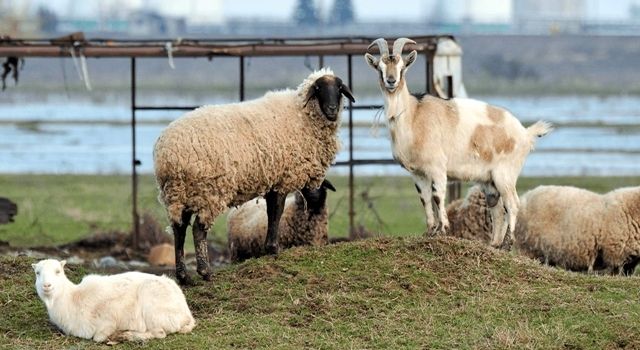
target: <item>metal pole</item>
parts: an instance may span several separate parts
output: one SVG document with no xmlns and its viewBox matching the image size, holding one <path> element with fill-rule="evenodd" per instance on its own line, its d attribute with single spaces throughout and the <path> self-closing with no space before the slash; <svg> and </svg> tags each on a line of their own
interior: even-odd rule
<svg viewBox="0 0 640 350">
<path fill-rule="evenodd" d="M 434 55 L 431 51 L 427 49 L 425 52 L 426 64 L 425 68 L 426 80 L 426 93 L 430 94 L 435 96 L 436 94 L 435 90 L 433 87 L 433 77 L 433 69 Z"/>
<path fill-rule="evenodd" d="M 323 55 L 319 55 L 318 58 L 318 69 L 320 69 L 324 67 L 324 57 Z"/>
<path fill-rule="evenodd" d="M 353 109 L 352 103 L 353 102 L 349 101 L 349 168 L 349 229 L 350 227 L 349 236 L 351 238 L 353 238 L 354 232 L 354 217 L 355 213 L 354 208 L 354 176 L 353 172 L 354 168 L 353 157 Z M 350 53 L 348 56 L 348 86 L 351 91 L 353 91 L 352 66 L 352 56 Z"/>
<path fill-rule="evenodd" d="M 245 82 L 244 61 L 244 56 L 240 56 L 239 61 L 240 84 L 239 89 L 239 95 L 240 101 L 244 101 L 245 97 L 245 85 L 244 87 Z"/>
<path fill-rule="evenodd" d="M 137 193 L 138 189 L 137 176 L 137 166 L 139 163 L 136 153 L 136 61 L 135 57 L 131 57 L 131 115 L 132 149 L 132 208 L 133 230 L 132 244 L 134 249 L 139 248 L 139 219 L 137 207 Z"/>
<path fill-rule="evenodd" d="M 448 184 L 449 195 L 447 196 L 447 200 L 449 203 L 461 197 L 461 181 L 455 181 Z M 454 99 L 454 91 L 453 76 L 449 75 L 446 77 L 447 85 L 447 99 Z"/>
</svg>

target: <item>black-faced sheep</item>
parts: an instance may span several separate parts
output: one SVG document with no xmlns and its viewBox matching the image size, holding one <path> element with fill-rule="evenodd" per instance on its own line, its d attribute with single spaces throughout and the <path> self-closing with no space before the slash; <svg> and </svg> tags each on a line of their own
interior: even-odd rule
<svg viewBox="0 0 640 350">
<path fill-rule="evenodd" d="M 326 203 L 327 195 L 327 190 L 335 191 L 334 187 L 328 180 L 324 180 L 319 189 L 304 188 L 286 200 L 283 214 L 281 218 L 278 234 L 278 243 L 280 248 L 284 249 L 296 246 L 309 245 L 318 246 L 328 244 L 328 211 Z M 264 255 L 264 243 L 267 233 L 266 203 L 262 198 L 248 202 L 237 208 L 232 208 L 227 215 L 228 246 L 232 261 L 241 261 L 253 257 Z"/>
<path fill-rule="evenodd" d="M 417 55 L 415 49 L 404 58 L 401 55 L 405 43 L 416 43 L 406 38 L 397 39 L 390 54 L 385 40 L 381 38 L 374 41 L 369 48 L 377 45 L 380 50 L 380 60 L 369 54 L 365 54 L 365 60 L 378 74 L 379 84 L 384 97 L 386 119 L 390 133 L 394 158 L 413 176 L 425 210 L 428 231 L 444 234 L 449 225 L 444 204 L 448 177 L 466 181 L 480 182 L 489 192 L 501 196 L 504 206 L 492 206 L 492 246 L 497 247 L 501 245 L 508 227 L 511 238 L 515 228 L 519 202 L 516 190 L 516 182 L 526 157 L 534 147 L 535 139 L 548 133 L 551 129 L 550 124 L 540 121 L 526 129 L 508 110 L 471 99 L 458 98 L 445 100 L 428 95 L 412 95 L 408 90 L 405 77 L 407 69 L 415 62 Z"/>
<path fill-rule="evenodd" d="M 275 254 L 278 250 L 278 227 L 287 194 L 305 187 L 314 188 L 319 187 L 339 148 L 338 130 L 340 123 L 343 95 L 354 101 L 351 91 L 330 69 L 323 69 L 309 75 L 296 90 L 269 92 L 261 98 L 248 102 L 201 107 L 172 122 L 162 133 L 155 144 L 154 155 L 155 174 L 160 193 L 160 201 L 165 205 L 175 238 L 176 260 L 176 277 L 183 284 L 191 282 L 185 268 L 183 248 L 187 226 L 194 214 L 193 232 L 197 261 L 197 272 L 205 279 L 210 279 L 206 235 L 215 218 L 228 207 L 237 206 L 257 196 L 265 196 L 268 219 L 268 231 L 265 244 L 265 252 Z"/>
<path fill-rule="evenodd" d="M 108 276 L 88 275 L 77 285 L 68 280 L 64 272 L 65 261 L 47 259 L 32 265 L 36 275 L 35 285 L 39 297 L 45 304 L 51 321 L 66 334 L 101 342 L 111 338 L 129 340 L 145 340 L 153 338 L 164 338 L 167 334 L 176 332 L 189 333 L 195 326 L 195 321 L 188 307 L 184 295 L 178 285 L 170 278 L 137 272 L 130 272 Z"/>
</svg>

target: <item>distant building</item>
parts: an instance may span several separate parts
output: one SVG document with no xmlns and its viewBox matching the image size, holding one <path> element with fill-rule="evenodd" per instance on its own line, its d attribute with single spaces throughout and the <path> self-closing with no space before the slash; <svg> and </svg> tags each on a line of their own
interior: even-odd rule
<svg viewBox="0 0 640 350">
<path fill-rule="evenodd" d="M 513 22 L 514 28 L 517 32 L 526 33 L 576 33 L 581 31 L 583 25 L 587 18 L 587 0 L 513 0 L 512 8 L 513 12 Z"/>
</svg>

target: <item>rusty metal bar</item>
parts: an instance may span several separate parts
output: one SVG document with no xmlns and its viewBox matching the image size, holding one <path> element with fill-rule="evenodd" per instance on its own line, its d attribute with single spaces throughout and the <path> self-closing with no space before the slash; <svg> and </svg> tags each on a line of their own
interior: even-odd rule
<svg viewBox="0 0 640 350">
<path fill-rule="evenodd" d="M 254 39 L 227 41 L 223 39 L 199 40 L 182 39 L 182 40 L 169 39 L 150 41 L 139 40 L 135 41 L 101 39 L 97 40 L 86 40 L 78 43 L 85 57 L 166 57 L 165 43 L 170 42 L 174 43 L 173 57 L 249 56 L 286 56 L 364 54 L 369 44 L 374 38 L 350 37 L 327 40 L 320 40 L 311 38 L 303 39 Z M 45 40 L 7 39 L 0 42 L 0 57 L 12 56 L 29 57 L 69 57 L 69 50 L 76 42 L 57 41 L 53 39 Z M 405 50 L 431 51 L 439 38 L 454 38 L 448 35 L 413 37 L 417 44 L 410 44 L 405 46 Z"/>
<path fill-rule="evenodd" d="M 354 207 L 354 176 L 353 172 L 354 168 L 353 149 L 353 109 L 349 108 L 349 214 L 349 237 L 353 239 L 354 229 L 354 218 L 355 214 Z M 352 69 L 352 55 L 349 53 L 347 62 L 348 76 L 348 86 L 351 92 L 353 88 Z M 349 107 L 352 106 L 352 102 L 349 100 Z"/>
<path fill-rule="evenodd" d="M 137 176 L 137 167 L 139 163 L 137 159 L 136 144 L 136 58 L 132 56 L 131 61 L 131 124 L 132 148 L 132 176 L 131 180 L 132 184 L 132 211 L 133 227 L 132 244 L 134 249 L 139 248 L 139 218 L 137 206 L 138 181 Z"/>
</svg>

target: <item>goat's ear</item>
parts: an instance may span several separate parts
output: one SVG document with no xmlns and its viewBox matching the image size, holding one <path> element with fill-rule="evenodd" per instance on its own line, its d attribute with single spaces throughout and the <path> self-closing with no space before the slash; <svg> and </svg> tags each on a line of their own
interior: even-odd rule
<svg viewBox="0 0 640 350">
<path fill-rule="evenodd" d="M 309 101 L 316 95 L 317 86 L 315 82 L 309 88 L 305 97 L 305 100 L 304 107 L 306 107 Z"/>
<path fill-rule="evenodd" d="M 379 62 L 377 58 L 372 55 L 368 53 L 365 53 L 365 60 L 370 67 L 377 70 Z"/>
<path fill-rule="evenodd" d="M 405 68 L 405 69 L 410 67 L 415 61 L 417 57 L 417 52 L 418 51 L 414 50 L 408 54 L 404 60 Z"/>
<path fill-rule="evenodd" d="M 60 261 L 61 266 L 64 267 L 66 264 L 67 263 L 66 260 L 61 260 L 63 261 Z"/>
<path fill-rule="evenodd" d="M 321 185 L 321 186 L 334 192 L 336 192 L 336 190 L 332 183 L 329 180 L 325 179 L 324 179 Z"/>
<path fill-rule="evenodd" d="M 355 103 L 355 99 L 351 91 L 347 85 L 343 84 L 341 84 L 340 89 L 341 93 L 345 96 L 353 103 Z"/>
<path fill-rule="evenodd" d="M 31 264 L 31 265 L 35 272 L 37 265 L 35 264 Z"/>
</svg>

